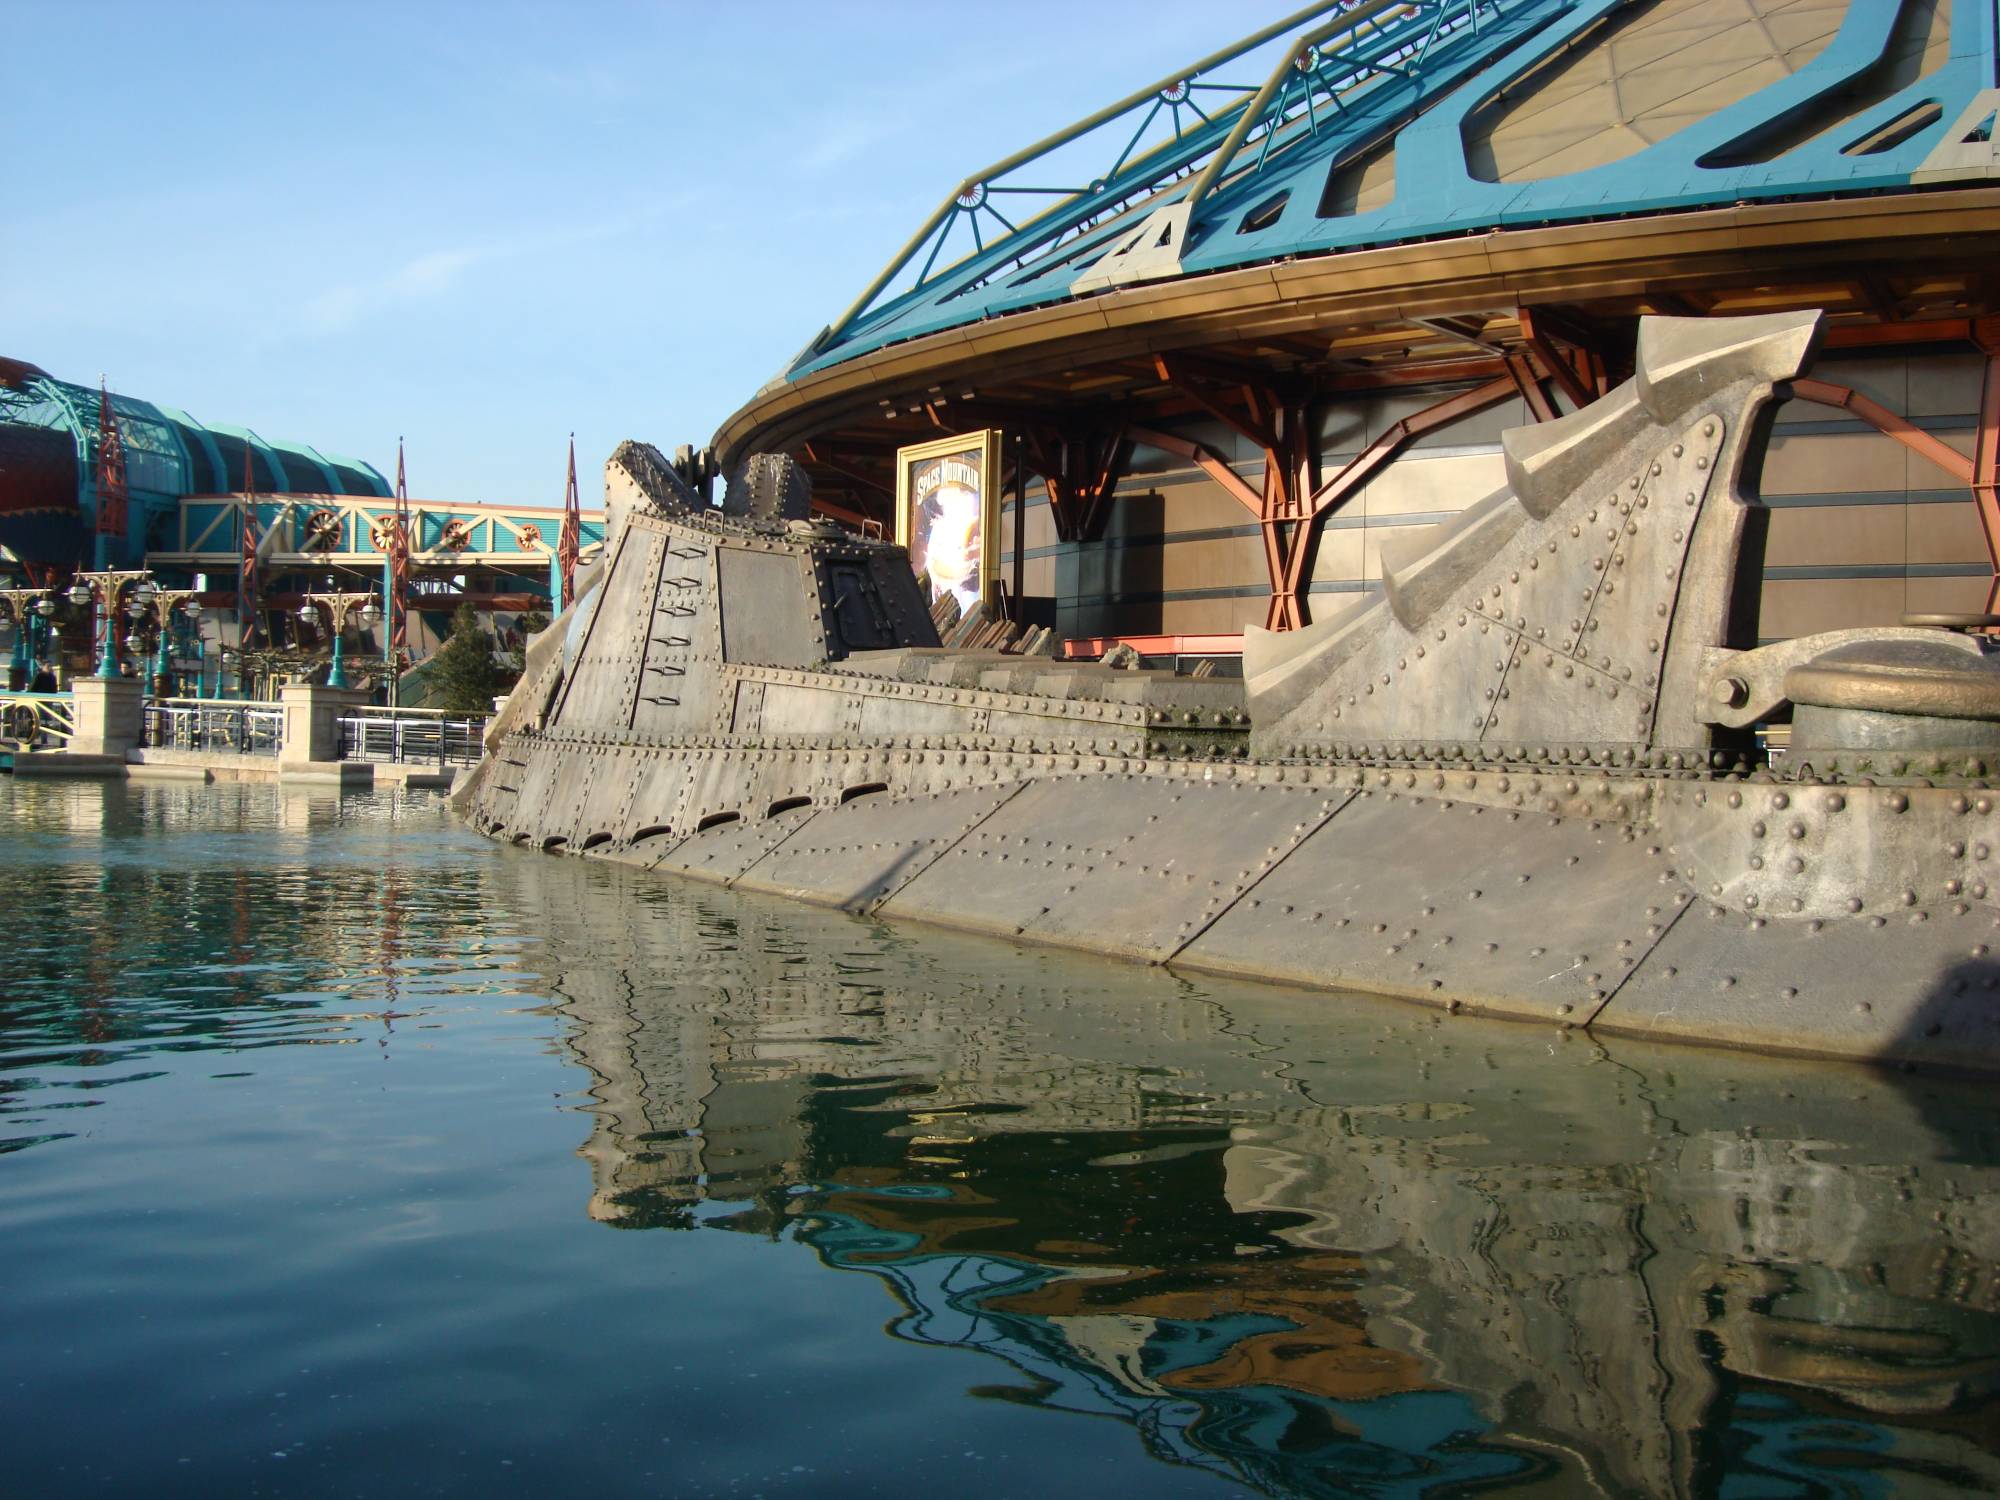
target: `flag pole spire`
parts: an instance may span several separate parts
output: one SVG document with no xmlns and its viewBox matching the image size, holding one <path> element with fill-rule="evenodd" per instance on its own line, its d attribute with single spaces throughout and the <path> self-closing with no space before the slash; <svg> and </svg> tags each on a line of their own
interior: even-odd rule
<svg viewBox="0 0 2000 1500">
<path fill-rule="evenodd" d="M 573 604 L 575 593 L 574 579 L 581 548 L 581 527 L 579 495 L 576 471 L 574 432 L 569 437 L 567 473 L 563 515 L 557 549 L 557 558 L 560 575 L 559 609 L 566 610 Z"/>
</svg>

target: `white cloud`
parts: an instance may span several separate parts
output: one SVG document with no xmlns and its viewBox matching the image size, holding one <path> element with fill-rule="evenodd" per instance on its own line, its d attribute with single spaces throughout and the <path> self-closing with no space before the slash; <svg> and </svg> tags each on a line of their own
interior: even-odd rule
<svg viewBox="0 0 2000 1500">
<path fill-rule="evenodd" d="M 317 331 L 331 333 L 345 330 L 368 315 L 401 305 L 445 294 L 470 267 L 509 252 L 495 248 L 467 247 L 426 252 L 375 278 L 333 286 L 308 299 L 302 310 L 305 324 Z"/>
<path fill-rule="evenodd" d="M 861 154 L 869 148 L 901 131 L 906 121 L 901 117 L 881 116 L 853 116 L 833 122 L 814 132 L 812 142 L 799 154 L 799 165 L 810 171 L 823 171 Z"/>
<path fill-rule="evenodd" d="M 372 278 L 334 285 L 306 298 L 301 309 L 303 327 L 318 333 L 340 333 L 381 312 L 446 295 L 474 268 L 507 260 L 544 256 L 640 231 L 659 220 L 685 211 L 696 202 L 694 192 L 684 191 L 661 194 L 644 207 L 589 226 L 424 252 Z"/>
</svg>

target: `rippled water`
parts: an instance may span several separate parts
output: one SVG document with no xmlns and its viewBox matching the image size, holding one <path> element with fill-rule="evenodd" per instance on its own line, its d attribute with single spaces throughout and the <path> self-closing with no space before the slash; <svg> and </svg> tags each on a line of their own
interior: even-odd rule
<svg viewBox="0 0 2000 1500">
<path fill-rule="evenodd" d="M 434 798 L 0 781 L 0 909 L 11 916 L 0 993 L 0 1495 L 1441 1495 L 1517 1486 L 1555 1493 L 1817 1495 L 2000 1491 L 2000 1123 L 1992 1087 L 1592 1040 L 1357 999 L 1342 1003 L 904 929 L 484 844 L 455 827 Z"/>
</svg>

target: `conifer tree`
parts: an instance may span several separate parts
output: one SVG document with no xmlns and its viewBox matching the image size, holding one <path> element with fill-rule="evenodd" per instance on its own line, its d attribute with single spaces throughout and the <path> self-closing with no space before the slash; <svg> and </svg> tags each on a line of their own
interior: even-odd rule
<svg viewBox="0 0 2000 1500">
<path fill-rule="evenodd" d="M 434 703 L 448 712 L 485 713 L 491 710 L 492 700 L 504 687 L 504 674 L 496 661 L 493 637 L 482 625 L 478 614 L 471 602 L 461 603 L 453 616 L 451 633 L 425 669 Z"/>
</svg>

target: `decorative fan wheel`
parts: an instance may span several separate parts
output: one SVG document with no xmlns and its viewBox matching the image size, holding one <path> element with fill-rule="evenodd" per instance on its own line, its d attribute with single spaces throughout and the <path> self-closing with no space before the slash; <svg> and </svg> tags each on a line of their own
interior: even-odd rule
<svg viewBox="0 0 2000 1500">
<path fill-rule="evenodd" d="M 464 551 L 471 545 L 472 531 L 470 524 L 462 520 L 450 520 L 445 523 L 440 538 L 440 545 L 443 549 L 455 552 Z"/>
<path fill-rule="evenodd" d="M 330 509 L 319 509 L 311 512 L 306 519 L 306 545 L 308 550 L 323 552 L 336 550 L 341 535 L 341 519 L 337 511 Z"/>
<path fill-rule="evenodd" d="M 539 548 L 542 541 L 542 534 L 539 526 L 533 523 L 525 523 L 515 531 L 515 539 L 518 547 L 525 551 Z"/>
<path fill-rule="evenodd" d="M 370 540 L 376 550 L 385 554 L 390 552 L 394 544 L 396 533 L 396 524 L 394 518 L 385 517 L 372 523 L 370 529 Z"/>
</svg>

